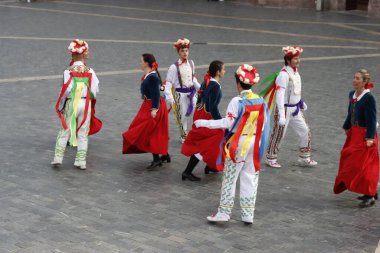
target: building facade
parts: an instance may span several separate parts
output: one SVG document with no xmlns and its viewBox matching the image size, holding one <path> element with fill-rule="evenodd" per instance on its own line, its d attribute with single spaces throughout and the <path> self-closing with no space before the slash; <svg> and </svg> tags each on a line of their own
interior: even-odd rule
<svg viewBox="0 0 380 253">
<path fill-rule="evenodd" d="M 319 0 L 322 1 L 322 10 L 333 10 L 337 11 L 352 10 L 360 10 L 368 13 L 369 16 L 375 16 L 380 17 L 380 0 Z M 318 0 L 237 0 L 239 1 L 243 1 L 251 3 L 258 6 L 282 7 L 293 8 L 311 8 L 316 9 L 316 4 Z"/>
</svg>

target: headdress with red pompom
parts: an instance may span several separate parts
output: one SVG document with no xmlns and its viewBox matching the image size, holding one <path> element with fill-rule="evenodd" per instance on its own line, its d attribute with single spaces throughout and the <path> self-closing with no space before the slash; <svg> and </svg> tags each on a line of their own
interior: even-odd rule
<svg viewBox="0 0 380 253">
<path fill-rule="evenodd" d="M 68 50 L 73 54 L 80 55 L 86 52 L 89 48 L 87 42 L 83 40 L 75 39 L 69 44 Z"/>
<path fill-rule="evenodd" d="M 252 66 L 247 64 L 243 64 L 235 72 L 241 82 L 245 84 L 253 85 L 259 82 L 260 78 L 259 74 L 256 69 Z"/>
<path fill-rule="evenodd" d="M 282 50 L 285 56 L 290 57 L 295 57 L 300 55 L 303 51 L 303 49 L 301 47 L 297 46 L 286 46 L 288 47 L 283 47 Z"/>
<path fill-rule="evenodd" d="M 173 45 L 173 47 L 177 49 L 178 50 L 182 48 L 190 48 L 190 40 L 189 40 L 185 38 L 181 38 L 177 40 Z"/>
</svg>

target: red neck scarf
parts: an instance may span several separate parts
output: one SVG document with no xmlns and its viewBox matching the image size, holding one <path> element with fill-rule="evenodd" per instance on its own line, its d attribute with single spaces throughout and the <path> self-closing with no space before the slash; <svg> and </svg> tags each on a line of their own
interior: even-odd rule
<svg viewBox="0 0 380 253">
<path fill-rule="evenodd" d="M 185 64 L 189 61 L 187 59 L 183 60 L 182 59 L 180 60 L 181 62 L 179 65 Z"/>
</svg>

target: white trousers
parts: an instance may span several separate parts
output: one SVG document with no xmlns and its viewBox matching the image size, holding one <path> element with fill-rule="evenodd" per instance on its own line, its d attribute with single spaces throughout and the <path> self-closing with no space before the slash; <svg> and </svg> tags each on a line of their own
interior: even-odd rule
<svg viewBox="0 0 380 253">
<path fill-rule="evenodd" d="M 177 110 L 175 114 L 176 119 L 179 125 L 180 133 L 182 139 L 185 139 L 187 135 L 188 131 L 191 127 L 193 123 L 193 116 L 195 109 L 197 98 L 196 94 L 192 99 L 193 107 L 193 111 L 191 115 L 187 116 L 186 115 L 188 109 L 189 101 L 190 103 L 188 96 L 190 93 L 185 93 L 175 92 L 175 101 Z"/>
<path fill-rule="evenodd" d="M 78 144 L 76 156 L 74 164 L 75 166 L 79 166 L 86 165 L 86 160 L 88 145 L 88 134 L 90 125 L 91 109 L 91 102 L 89 102 L 89 106 L 86 119 L 84 123 L 79 130 L 77 134 L 77 142 Z M 68 99 L 63 113 L 67 124 L 68 124 L 68 128 L 66 130 L 62 128 L 59 132 L 57 137 L 55 149 L 55 154 L 54 161 L 62 162 L 67 144 L 70 137 L 70 116 L 72 112 L 72 101 Z M 81 99 L 78 104 L 76 112 L 77 128 L 81 123 L 83 119 L 84 115 L 86 99 Z"/>
<path fill-rule="evenodd" d="M 234 163 L 231 159 L 227 158 L 224 164 L 223 179 L 222 183 L 220 204 L 218 210 L 218 212 L 230 215 L 234 204 L 236 184 L 238 178 L 240 175 L 240 198 L 241 216 L 253 218 L 254 216 L 255 205 L 259 178 L 259 172 L 255 172 L 253 160 L 253 154 L 254 138 L 248 150 L 248 151 L 244 157 L 240 156 L 241 146 L 245 138 L 243 135 L 239 141 L 239 145 L 237 151 L 237 163 Z"/>
<path fill-rule="evenodd" d="M 270 138 L 267 149 L 267 159 L 277 159 L 279 147 L 289 125 L 293 129 L 298 137 L 299 157 L 306 158 L 310 157 L 310 152 L 311 146 L 310 142 L 311 138 L 310 130 L 307 124 L 302 111 L 300 110 L 298 114 L 294 116 L 291 114 L 297 109 L 289 106 L 286 110 L 286 119 L 285 126 L 281 126 L 278 124 L 279 118 L 277 107 L 274 117 L 274 126 Z"/>
</svg>

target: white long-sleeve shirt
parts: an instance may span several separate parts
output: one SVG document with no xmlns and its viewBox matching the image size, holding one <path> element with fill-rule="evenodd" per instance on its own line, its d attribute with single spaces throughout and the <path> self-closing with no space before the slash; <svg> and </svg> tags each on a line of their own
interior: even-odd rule
<svg viewBox="0 0 380 253">
<path fill-rule="evenodd" d="M 177 62 L 179 66 L 179 71 L 180 69 L 182 83 L 184 88 L 193 86 L 198 90 L 199 90 L 201 85 L 199 83 L 195 75 L 193 77 L 192 69 L 196 68 L 195 67 L 194 64 L 192 60 L 187 60 L 187 62 L 183 64 L 180 58 Z M 174 99 L 172 93 L 172 87 L 177 88 L 181 88 L 180 82 L 179 81 L 177 68 L 175 64 L 172 64 L 169 68 L 167 74 L 165 82 L 165 88 L 164 92 L 165 98 L 168 102 L 174 102 Z M 185 66 L 182 65 L 185 64 Z M 192 64 L 193 66 L 190 65 Z"/>
<path fill-rule="evenodd" d="M 241 96 L 237 96 L 232 99 L 228 105 L 226 112 L 226 117 L 218 120 L 198 120 L 195 122 L 201 122 L 199 126 L 196 123 L 197 127 L 206 127 L 212 129 L 227 129 L 232 132 L 236 131 L 237 125 L 234 130 L 232 128 L 239 113 L 239 101 L 242 100 Z M 239 94 L 241 95 L 247 92 L 253 92 L 250 90 L 244 90 Z"/>
<path fill-rule="evenodd" d="M 285 104 L 297 104 L 301 99 L 301 78 L 298 71 L 289 66 L 284 66 L 276 79 L 276 84 L 279 89 L 277 90 L 276 95 L 276 103 L 279 113 L 280 119 L 285 119 Z"/>
</svg>

